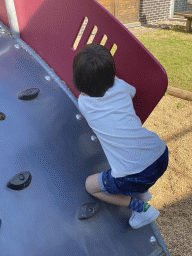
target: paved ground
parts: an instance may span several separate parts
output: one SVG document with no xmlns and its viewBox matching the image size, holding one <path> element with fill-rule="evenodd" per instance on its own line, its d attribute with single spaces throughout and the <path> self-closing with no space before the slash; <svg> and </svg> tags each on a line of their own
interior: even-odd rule
<svg viewBox="0 0 192 256">
<path fill-rule="evenodd" d="M 155 23 L 142 25 L 140 27 L 139 23 L 131 24 L 124 24 L 124 26 L 128 28 L 131 33 L 135 35 L 142 34 L 147 32 L 156 30 L 160 28 L 167 29 L 171 28 L 173 26 L 186 26 L 186 19 L 178 18 L 175 18 L 167 20 L 163 21 L 160 21 Z M 130 26 L 134 26 L 135 27 L 130 27 Z"/>
</svg>

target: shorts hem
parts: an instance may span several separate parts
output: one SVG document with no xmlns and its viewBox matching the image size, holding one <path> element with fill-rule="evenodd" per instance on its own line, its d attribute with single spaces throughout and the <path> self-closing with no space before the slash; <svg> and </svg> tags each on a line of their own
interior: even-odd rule
<svg viewBox="0 0 192 256">
<path fill-rule="evenodd" d="M 101 189 L 103 193 L 105 193 L 107 195 L 111 194 L 109 193 L 108 193 L 105 187 L 104 187 L 102 178 L 103 172 L 101 172 L 100 174 L 99 172 L 98 178 L 98 182 Z"/>
</svg>

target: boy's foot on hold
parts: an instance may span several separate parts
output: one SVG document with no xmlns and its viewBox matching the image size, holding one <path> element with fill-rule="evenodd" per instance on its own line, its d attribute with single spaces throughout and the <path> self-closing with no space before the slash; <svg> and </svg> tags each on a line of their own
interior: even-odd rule
<svg viewBox="0 0 192 256">
<path fill-rule="evenodd" d="M 147 203 L 145 203 L 143 207 L 143 211 L 141 212 L 132 211 L 132 215 L 129 220 L 129 223 L 132 228 L 136 229 L 146 225 L 150 223 L 156 219 L 159 216 L 160 212 Z"/>
</svg>

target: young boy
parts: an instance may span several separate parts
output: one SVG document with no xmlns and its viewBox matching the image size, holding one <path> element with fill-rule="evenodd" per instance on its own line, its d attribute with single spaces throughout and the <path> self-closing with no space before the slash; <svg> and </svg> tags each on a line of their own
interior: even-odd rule
<svg viewBox="0 0 192 256">
<path fill-rule="evenodd" d="M 74 58 L 73 67 L 73 79 L 74 85 L 81 93 L 78 99 L 79 109 L 98 138 L 110 165 L 111 169 L 89 176 L 86 180 L 85 185 L 87 192 L 103 201 L 132 209 L 132 215 L 129 221 L 130 226 L 136 229 L 148 224 L 153 221 L 159 216 L 160 212 L 147 203 L 151 199 L 151 195 L 148 190 L 163 174 L 166 170 L 168 165 L 168 149 L 164 141 L 161 140 L 158 135 L 150 131 L 143 127 L 139 117 L 136 114 L 133 105 L 132 100 L 136 92 L 135 88 L 124 81 L 116 77 L 116 69 L 114 60 L 109 50 L 100 44 L 92 43 L 83 47 Z"/>
</svg>

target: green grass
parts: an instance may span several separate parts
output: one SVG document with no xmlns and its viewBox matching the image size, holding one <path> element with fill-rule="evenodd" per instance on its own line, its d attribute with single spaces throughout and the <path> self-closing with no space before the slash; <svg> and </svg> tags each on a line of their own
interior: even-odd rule
<svg viewBox="0 0 192 256">
<path fill-rule="evenodd" d="M 152 54 L 162 65 L 165 69 L 167 73 L 168 77 L 168 86 L 176 87 L 182 89 L 192 92 L 192 33 L 188 33 L 185 31 L 185 27 L 181 26 L 173 26 L 170 30 L 160 29 L 153 31 L 148 32 L 140 35 L 134 35 Z M 169 94 L 166 91 L 165 95 Z"/>
</svg>

